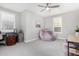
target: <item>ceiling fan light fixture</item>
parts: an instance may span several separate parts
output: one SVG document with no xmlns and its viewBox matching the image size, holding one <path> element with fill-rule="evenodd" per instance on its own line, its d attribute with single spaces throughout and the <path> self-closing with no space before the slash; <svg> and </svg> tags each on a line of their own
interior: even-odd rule
<svg viewBox="0 0 79 59">
<path fill-rule="evenodd" d="M 46 9 L 47 10 L 49 10 L 48 6 Z"/>
<path fill-rule="evenodd" d="M 56 8 L 60 6 L 58 5 L 51 5 L 51 3 L 46 3 L 46 5 L 38 5 L 39 7 L 43 7 L 45 9 L 43 9 L 39 12 L 43 12 L 45 10 L 49 10 L 51 8 Z"/>
</svg>

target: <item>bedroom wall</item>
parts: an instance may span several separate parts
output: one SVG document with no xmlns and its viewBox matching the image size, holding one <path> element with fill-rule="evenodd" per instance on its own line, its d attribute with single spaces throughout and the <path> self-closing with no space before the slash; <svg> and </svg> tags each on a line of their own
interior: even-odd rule
<svg viewBox="0 0 79 59">
<path fill-rule="evenodd" d="M 52 25 L 53 21 L 52 19 L 53 19 L 50 15 L 49 17 L 45 17 L 43 18 L 44 24 L 44 28 L 48 28 L 53 31 L 53 23 Z"/>
<path fill-rule="evenodd" d="M 70 13 L 66 13 L 62 15 L 63 23 L 63 34 L 68 37 L 68 35 L 75 34 L 75 31 L 74 31 L 77 25 L 79 26 L 79 10 L 71 12 Z"/>
<path fill-rule="evenodd" d="M 45 23 L 45 27 L 50 28 L 48 29 L 53 29 L 53 17 L 60 16 L 62 17 L 62 32 L 60 33 L 56 33 L 59 39 L 67 39 L 68 35 L 73 34 L 75 34 L 75 31 L 74 30 L 76 25 L 79 25 L 79 10 L 71 12 L 70 12 L 59 15 L 46 17 Z"/>
<path fill-rule="evenodd" d="M 40 29 L 43 28 L 43 21 L 42 17 L 41 17 L 38 15 L 32 12 L 28 11 L 24 11 L 23 13 L 22 11 L 21 18 L 21 27 L 24 32 L 24 41 L 26 42 L 30 41 L 35 40 L 38 38 L 37 36 Z M 36 24 L 40 24 L 41 28 L 39 29 L 40 28 L 36 28 Z"/>
<path fill-rule="evenodd" d="M 21 14 L 19 13 L 17 13 L 16 16 L 15 20 L 16 18 L 15 22 L 17 22 L 15 24 L 18 31 L 21 29 Z"/>
</svg>

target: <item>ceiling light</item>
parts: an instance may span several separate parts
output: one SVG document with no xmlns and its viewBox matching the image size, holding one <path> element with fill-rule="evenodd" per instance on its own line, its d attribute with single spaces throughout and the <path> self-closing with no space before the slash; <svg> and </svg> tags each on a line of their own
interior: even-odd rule
<svg viewBox="0 0 79 59">
<path fill-rule="evenodd" d="M 49 10 L 48 6 L 46 9 L 47 10 Z"/>
</svg>

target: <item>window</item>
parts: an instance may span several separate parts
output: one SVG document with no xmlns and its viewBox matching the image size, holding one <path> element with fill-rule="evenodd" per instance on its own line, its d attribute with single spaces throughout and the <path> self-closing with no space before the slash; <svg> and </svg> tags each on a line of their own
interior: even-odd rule
<svg viewBox="0 0 79 59">
<path fill-rule="evenodd" d="M 61 32 L 62 28 L 62 17 L 60 16 L 56 16 L 58 17 L 54 17 L 53 20 L 53 26 L 54 32 Z"/>
<path fill-rule="evenodd" d="M 0 11 L 0 30 L 3 32 L 13 32 L 13 31 L 15 28 L 15 14 L 4 11 Z"/>
</svg>

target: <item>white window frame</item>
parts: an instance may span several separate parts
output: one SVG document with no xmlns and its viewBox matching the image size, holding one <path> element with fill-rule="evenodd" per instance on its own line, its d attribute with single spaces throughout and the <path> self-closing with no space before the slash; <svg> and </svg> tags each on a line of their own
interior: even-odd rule
<svg viewBox="0 0 79 59">
<path fill-rule="evenodd" d="M 15 22 L 16 18 L 14 21 L 14 29 L 10 30 L 5 29 L 7 30 L 2 30 L 2 23 L 0 25 L 1 26 L 0 31 L 5 32 L 13 32 L 16 27 L 15 24 L 16 26 Z M 0 22 L 2 22 L 2 11 L 4 13 L 6 13 L 10 14 L 15 15 L 15 14 L 8 11 L 2 10 L 0 10 Z"/>
<path fill-rule="evenodd" d="M 62 33 L 62 16 L 57 16 L 53 17 L 53 31 L 53 32 L 58 33 Z M 54 23 L 55 18 L 57 18 L 61 19 L 61 26 L 57 26 L 60 27 L 61 27 L 61 31 L 60 32 L 56 32 L 54 29 L 55 28 Z"/>
</svg>

